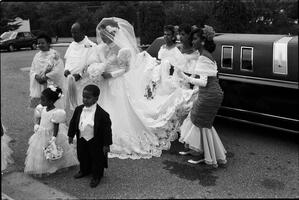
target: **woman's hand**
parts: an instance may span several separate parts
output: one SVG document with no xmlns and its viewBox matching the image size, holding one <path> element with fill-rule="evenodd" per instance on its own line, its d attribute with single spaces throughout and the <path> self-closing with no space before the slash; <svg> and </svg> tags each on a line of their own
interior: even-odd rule
<svg viewBox="0 0 299 200">
<path fill-rule="evenodd" d="M 77 80 L 81 79 L 81 76 L 78 74 L 73 74 L 73 76 L 75 79 L 75 81 L 79 81 Z"/>
<path fill-rule="evenodd" d="M 103 72 L 102 75 L 104 79 L 107 79 L 112 78 L 112 75 L 108 72 Z"/>
<path fill-rule="evenodd" d="M 42 77 L 42 75 L 40 75 L 36 74 L 35 77 L 36 81 L 40 84 L 45 84 L 47 79 Z"/>
<path fill-rule="evenodd" d="M 68 70 L 65 70 L 64 73 L 65 78 L 66 77 L 70 74 L 72 73 Z"/>
<path fill-rule="evenodd" d="M 46 68 L 45 70 L 45 74 L 50 72 L 51 70 L 52 72 L 53 66 L 49 64 Z"/>
</svg>

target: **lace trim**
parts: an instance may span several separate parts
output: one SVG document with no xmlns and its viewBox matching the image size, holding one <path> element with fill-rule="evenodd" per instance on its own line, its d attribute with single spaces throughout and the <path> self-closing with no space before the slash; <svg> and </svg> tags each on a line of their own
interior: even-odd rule
<svg viewBox="0 0 299 200">
<path fill-rule="evenodd" d="M 130 141 L 127 142 L 132 146 L 130 147 L 135 147 L 138 149 L 130 148 L 126 148 L 126 146 L 122 147 L 121 145 L 117 146 L 115 145 L 117 144 L 112 144 L 111 148 L 111 152 L 108 153 L 108 157 L 110 158 L 131 159 L 138 159 L 142 158 L 147 159 L 154 157 L 160 157 L 162 153 L 162 150 L 158 148 L 158 141 L 156 145 L 155 142 L 151 141 L 148 135 L 144 132 L 143 134 L 144 138 L 143 138 L 139 135 L 138 134 L 136 141 L 131 138 L 126 138 Z M 112 139 L 119 141 L 120 144 L 122 139 L 117 137 Z M 114 145 L 119 149 L 114 150 Z M 155 137 L 154 134 L 153 137 Z"/>
<path fill-rule="evenodd" d="M 158 137 L 159 143 L 159 147 L 163 150 L 169 150 L 172 142 L 178 138 L 178 134 L 180 131 L 180 127 L 184 118 L 187 116 L 190 111 L 192 107 L 194 98 L 196 98 L 196 91 L 193 91 L 192 95 L 185 95 L 181 95 L 181 98 L 176 99 L 176 100 L 173 107 L 168 108 L 166 112 L 158 117 L 162 120 L 158 127 L 152 127 L 150 128 L 153 133 Z"/>
</svg>

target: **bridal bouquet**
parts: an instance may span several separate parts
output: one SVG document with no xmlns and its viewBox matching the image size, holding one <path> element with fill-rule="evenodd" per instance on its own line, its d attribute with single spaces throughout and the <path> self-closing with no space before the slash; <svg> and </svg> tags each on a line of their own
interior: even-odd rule
<svg viewBox="0 0 299 200">
<path fill-rule="evenodd" d="M 89 77 L 93 82 L 97 83 L 101 81 L 103 79 L 102 74 L 105 71 L 106 65 L 105 63 L 95 63 L 91 64 L 88 68 L 87 71 L 89 75 Z"/>
</svg>

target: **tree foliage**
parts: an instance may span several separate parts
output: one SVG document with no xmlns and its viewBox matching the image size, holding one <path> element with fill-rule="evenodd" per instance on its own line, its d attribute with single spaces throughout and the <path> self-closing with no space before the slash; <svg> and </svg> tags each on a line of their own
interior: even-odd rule
<svg viewBox="0 0 299 200">
<path fill-rule="evenodd" d="M 5 31 L 16 27 L 8 26 L 6 22 L 11 22 L 15 17 L 19 17 L 30 20 L 31 28 L 34 32 L 42 31 L 46 31 L 52 36 L 67 37 L 71 37 L 70 28 L 75 21 L 80 21 L 86 28 L 86 34 L 89 36 L 95 36 L 95 28 L 102 18 L 113 16 L 123 18 L 133 24 L 136 35 L 140 37 L 142 44 L 149 44 L 157 37 L 163 35 L 163 26 L 167 24 L 178 25 L 184 23 L 200 26 L 204 24 L 208 24 L 213 26 L 217 32 L 248 33 L 298 34 L 298 2 L 295 0 L 286 1 L 282 0 L 203 0 L 199 1 L 107 1 L 57 2 L 1 2 L 1 17 L 0 21 L 1 29 L 1 33 Z"/>
<path fill-rule="evenodd" d="M 148 44 L 152 43 L 154 39 L 163 35 L 163 28 L 165 24 L 165 20 L 164 22 L 165 16 L 163 5 L 156 3 L 153 4 L 147 4 L 140 7 L 141 34 L 140 38 L 141 40 L 141 44 Z"/>
</svg>

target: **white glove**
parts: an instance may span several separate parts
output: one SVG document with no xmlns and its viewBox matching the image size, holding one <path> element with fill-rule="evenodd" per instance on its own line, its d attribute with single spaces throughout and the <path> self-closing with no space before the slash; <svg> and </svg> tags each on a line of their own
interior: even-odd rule
<svg viewBox="0 0 299 200">
<path fill-rule="evenodd" d="M 39 127 L 39 124 L 35 124 L 34 127 L 34 132 L 38 131 Z"/>
</svg>

